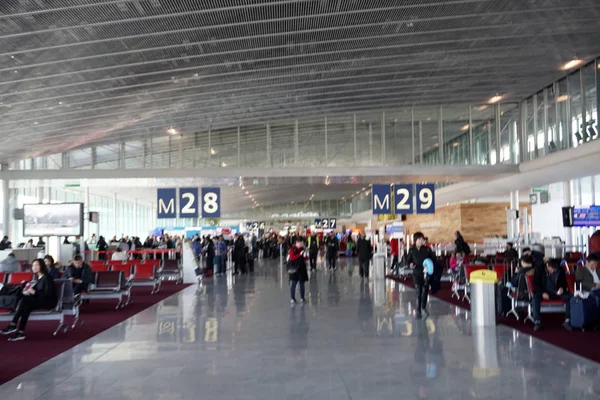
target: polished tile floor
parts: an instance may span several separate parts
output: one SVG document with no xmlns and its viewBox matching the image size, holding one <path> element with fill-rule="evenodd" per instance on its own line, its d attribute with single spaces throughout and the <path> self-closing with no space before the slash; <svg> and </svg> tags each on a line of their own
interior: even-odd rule
<svg viewBox="0 0 600 400">
<path fill-rule="evenodd" d="M 191 287 L 0 387 L 0 400 L 46 399 L 148 399 L 220 399 L 409 399 L 600 399 L 600 365 L 586 360 L 503 326 L 485 330 L 472 330 L 468 312 L 434 299 L 430 301 L 431 317 L 423 321 L 413 320 L 414 291 L 393 282 L 361 281 L 354 263 L 343 262 L 337 272 L 319 271 L 307 285 L 309 304 L 290 306 L 287 278 L 276 262 L 259 263 L 254 276 L 220 277 L 201 287 Z M 2 369 L 11 364 L 2 360 Z"/>
</svg>

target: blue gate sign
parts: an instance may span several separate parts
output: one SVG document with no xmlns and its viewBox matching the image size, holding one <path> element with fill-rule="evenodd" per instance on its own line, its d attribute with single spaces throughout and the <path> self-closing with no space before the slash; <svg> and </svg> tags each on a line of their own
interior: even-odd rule
<svg viewBox="0 0 600 400">
<path fill-rule="evenodd" d="M 221 213 L 220 206 L 220 188 L 202 188 L 202 218 L 220 218 Z"/>
<path fill-rule="evenodd" d="M 377 184 L 372 186 L 372 211 L 374 215 L 381 214 L 391 214 L 391 202 L 390 185 L 385 185 Z"/>
<path fill-rule="evenodd" d="M 180 188 L 179 193 L 179 216 L 182 218 L 198 218 L 199 213 L 198 206 L 198 188 Z"/>
<path fill-rule="evenodd" d="M 174 188 L 170 188 L 168 189 L 157 189 L 157 218 L 160 219 L 172 218 L 176 218 L 176 204 L 177 190 Z"/>
<path fill-rule="evenodd" d="M 394 198 L 395 214 L 397 215 L 402 214 L 400 215 L 412 214 L 414 211 L 413 188 L 413 184 L 394 184 Z"/>
<path fill-rule="evenodd" d="M 417 214 L 435 214 L 435 184 L 417 184 L 416 187 L 416 202 Z"/>
</svg>

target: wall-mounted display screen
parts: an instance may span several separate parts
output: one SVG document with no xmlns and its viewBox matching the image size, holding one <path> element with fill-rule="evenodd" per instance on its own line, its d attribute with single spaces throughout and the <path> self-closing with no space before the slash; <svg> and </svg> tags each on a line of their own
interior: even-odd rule
<svg viewBox="0 0 600 400">
<path fill-rule="evenodd" d="M 575 207 L 573 210 L 573 226 L 579 227 L 600 226 L 600 206 L 592 206 L 588 208 L 579 208 Z"/>
<path fill-rule="evenodd" d="M 61 204 L 26 204 L 23 208 L 24 213 L 23 226 L 23 236 L 28 237 L 57 236 L 79 236 L 83 235 L 83 203 L 63 203 Z"/>
</svg>

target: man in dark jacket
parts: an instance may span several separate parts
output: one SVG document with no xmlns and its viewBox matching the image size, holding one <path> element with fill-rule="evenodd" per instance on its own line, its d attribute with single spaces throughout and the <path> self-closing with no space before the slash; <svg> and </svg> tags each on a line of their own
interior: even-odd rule
<svg viewBox="0 0 600 400">
<path fill-rule="evenodd" d="M 357 244 L 357 250 L 359 261 L 359 274 L 362 279 L 369 277 L 369 264 L 372 257 L 372 248 L 371 244 L 364 235 L 360 235 Z"/>
<path fill-rule="evenodd" d="M 234 273 L 236 274 L 241 273 L 245 273 L 245 243 L 244 238 L 240 235 L 236 235 L 235 237 L 233 255 L 234 260 L 235 264 L 235 269 Z"/>
<path fill-rule="evenodd" d="M 336 261 L 338 253 L 339 245 L 338 239 L 332 230 L 325 240 L 325 243 L 327 251 L 327 257 L 329 269 L 336 269 Z"/>
<path fill-rule="evenodd" d="M 556 259 L 550 259 L 546 264 L 546 273 L 542 277 L 543 287 L 535 287 L 532 302 L 532 311 L 535 323 L 534 328 L 537 332 L 542 329 L 541 322 L 541 304 L 543 300 L 561 300 L 565 302 L 566 306 L 566 314 L 563 326 L 566 330 L 571 330 L 570 321 L 570 302 L 571 296 L 569 290 L 565 272 L 560 264 L 560 260 Z"/>
<path fill-rule="evenodd" d="M 79 294 L 79 293 L 87 291 L 88 287 L 93 281 L 93 272 L 88 264 L 84 263 L 83 259 L 81 255 L 76 255 L 73 260 L 72 264 L 65 269 L 64 278 L 71 280 L 73 286 L 73 290 L 74 294 Z"/>
<path fill-rule="evenodd" d="M 316 270 L 319 247 L 318 238 L 315 234 L 310 238 L 309 253 L 310 267 L 311 271 Z"/>
<path fill-rule="evenodd" d="M 426 288 L 426 284 L 424 275 L 423 262 L 427 259 L 431 259 L 435 266 L 435 255 L 431 249 L 425 245 L 425 238 L 422 232 L 416 232 L 413 236 L 413 240 L 414 244 L 411 248 L 408 254 L 407 261 L 408 265 L 413 269 L 413 284 L 414 282 L 417 298 L 417 305 L 416 318 L 421 319 L 423 310 L 428 317 L 428 314 L 426 307 L 428 294 Z"/>
</svg>

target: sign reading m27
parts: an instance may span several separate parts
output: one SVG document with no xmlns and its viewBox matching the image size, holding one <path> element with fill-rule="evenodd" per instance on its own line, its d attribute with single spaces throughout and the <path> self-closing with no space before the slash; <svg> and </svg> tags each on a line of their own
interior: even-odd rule
<svg viewBox="0 0 600 400">
<path fill-rule="evenodd" d="M 177 216 L 176 206 L 177 194 L 177 189 L 157 189 L 157 218 L 161 219 L 168 218 L 176 218 Z"/>
</svg>

